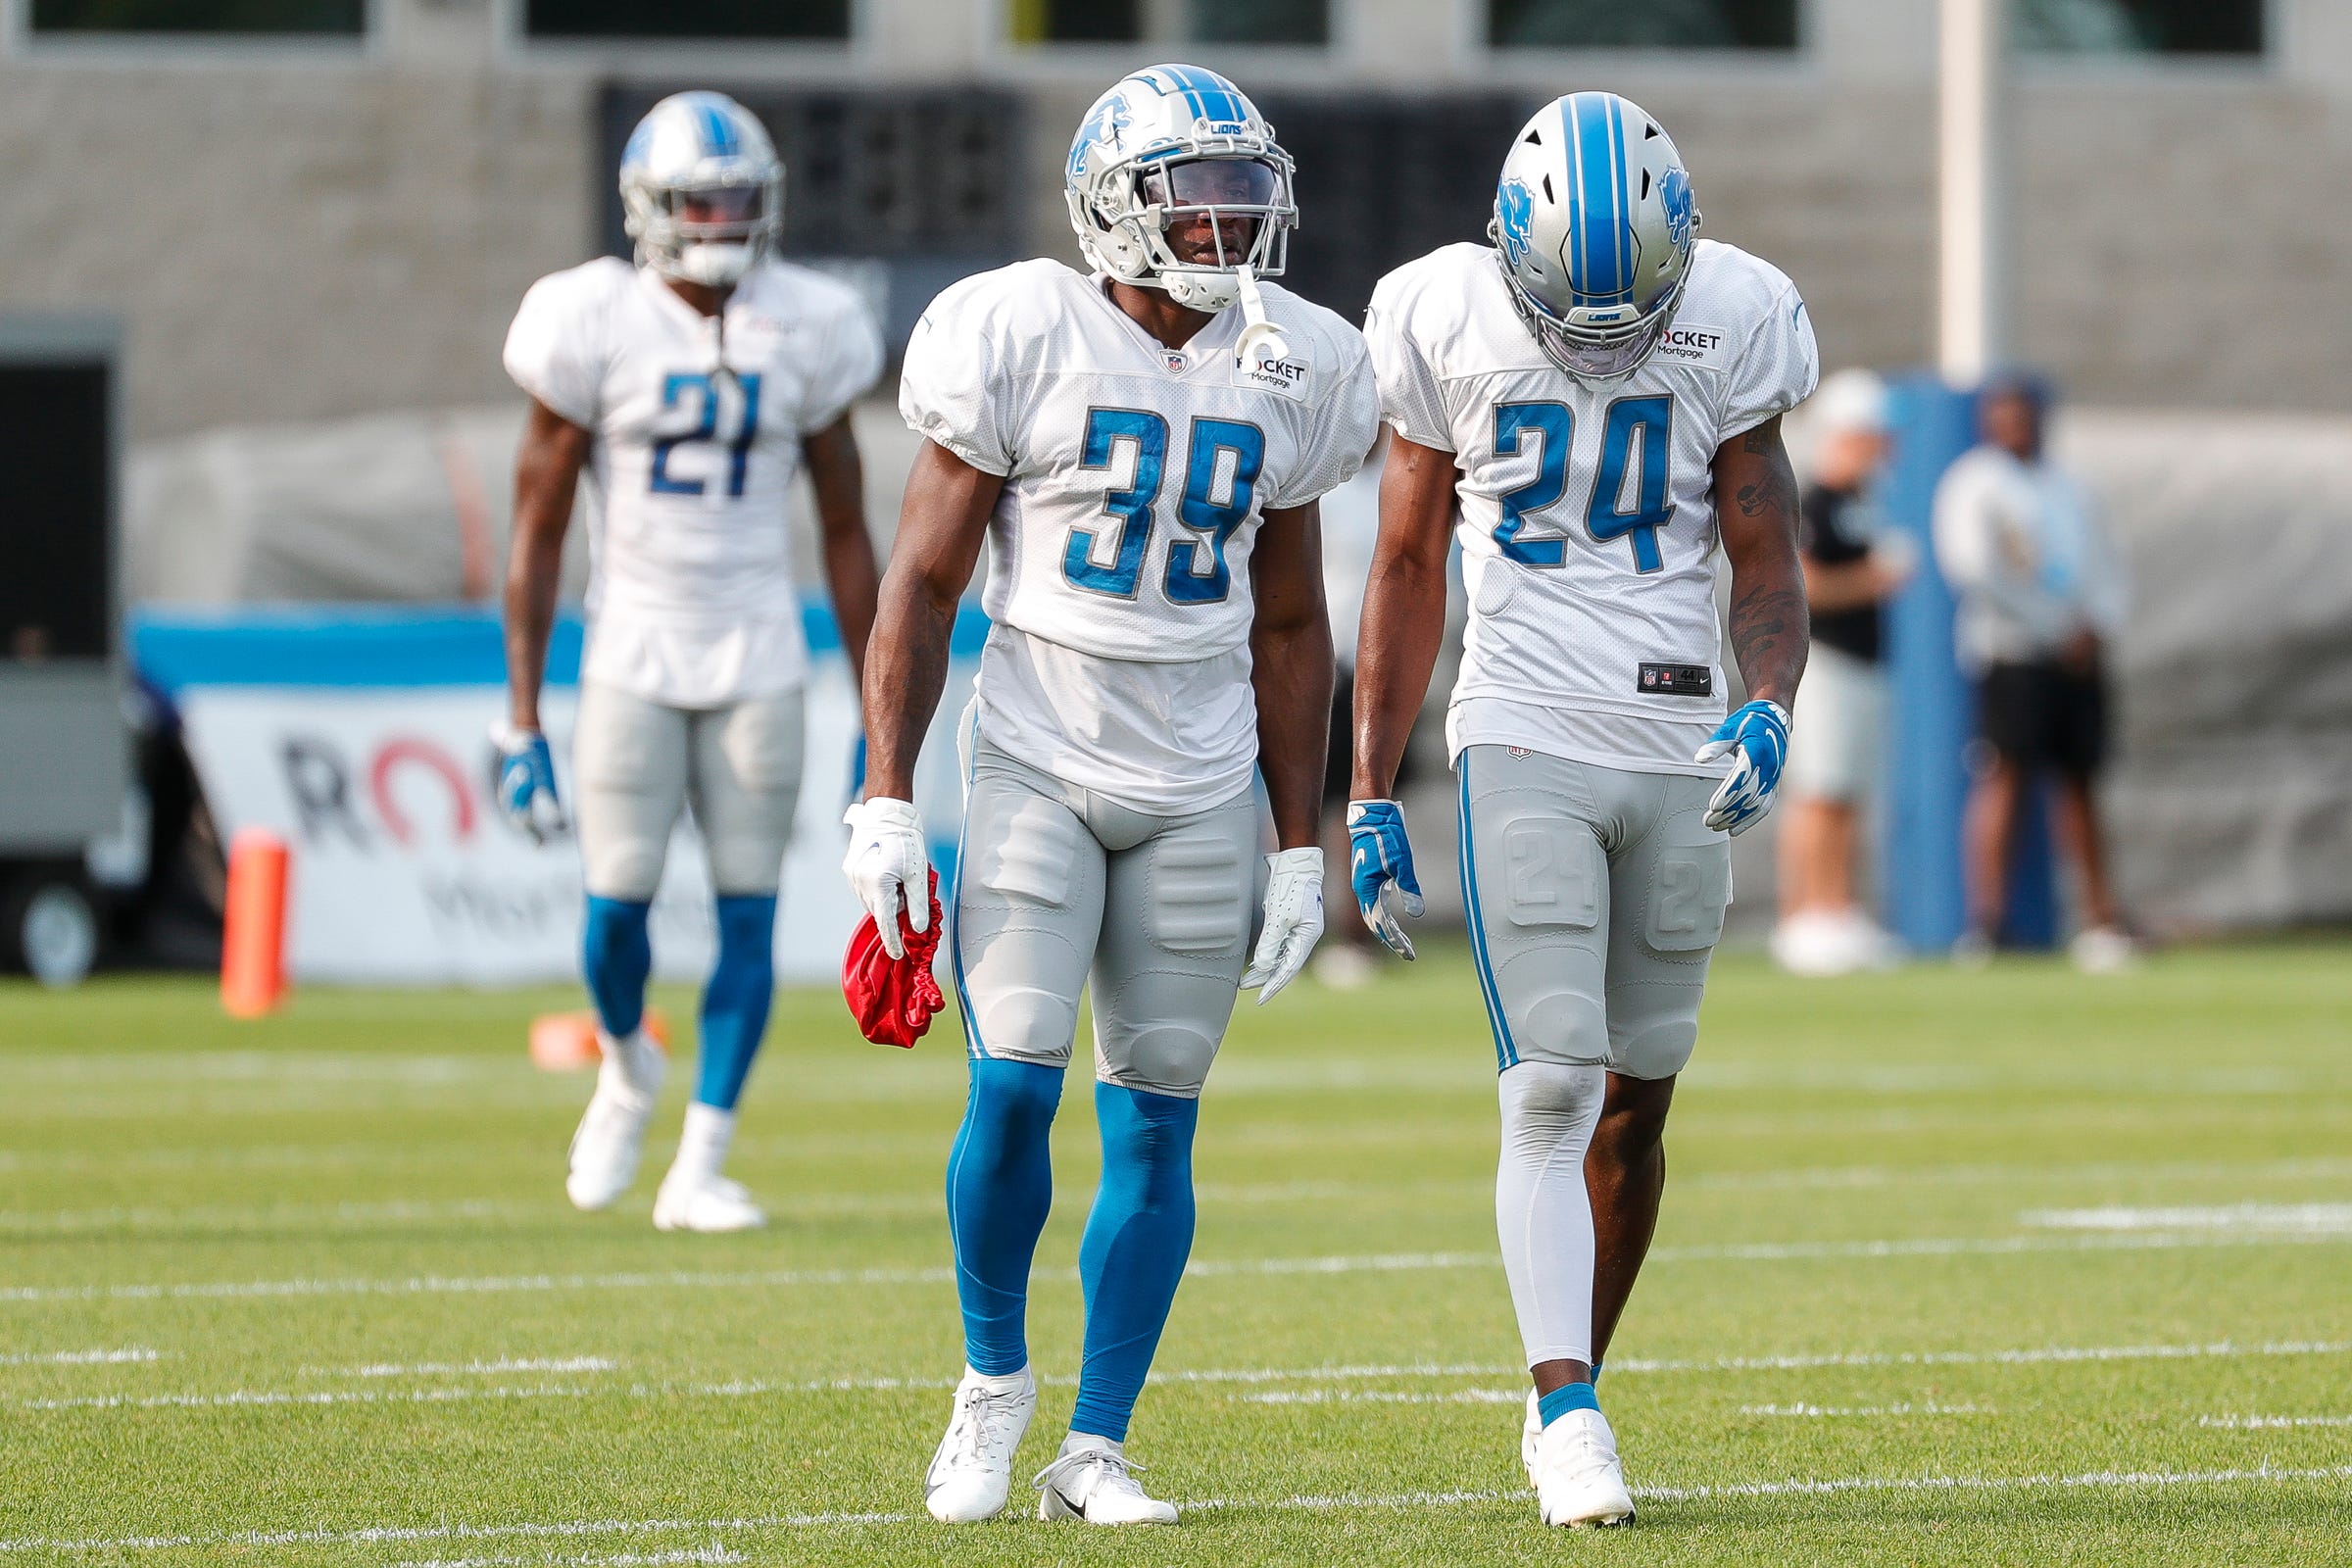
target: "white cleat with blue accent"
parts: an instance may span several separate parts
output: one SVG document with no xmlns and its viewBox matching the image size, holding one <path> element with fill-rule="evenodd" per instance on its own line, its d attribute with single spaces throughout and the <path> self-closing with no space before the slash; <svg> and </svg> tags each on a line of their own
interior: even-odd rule
<svg viewBox="0 0 2352 1568">
<path fill-rule="evenodd" d="M 1179 1522 L 1176 1505 L 1149 1497 L 1135 1479 L 1121 1445 L 1102 1438 L 1073 1434 L 1066 1440 L 1057 1458 L 1034 1479 L 1041 1494 L 1040 1520 L 1075 1519 L 1096 1525 L 1173 1524 Z"/>
<path fill-rule="evenodd" d="M 1544 1525 L 1576 1528 L 1632 1524 L 1636 1506 L 1625 1485 L 1611 1428 L 1597 1409 L 1573 1409 L 1542 1429 L 1536 1440 L 1531 1474 Z"/>
<path fill-rule="evenodd" d="M 1003 1512 L 1009 1498 L 1012 1457 L 1034 1413 L 1038 1388 L 1029 1367 L 1006 1377 L 987 1377 L 967 1367 L 956 1389 L 952 1422 L 933 1457 L 925 1481 L 926 1508 L 935 1519 L 949 1523 L 972 1523 L 991 1519 Z"/>
</svg>

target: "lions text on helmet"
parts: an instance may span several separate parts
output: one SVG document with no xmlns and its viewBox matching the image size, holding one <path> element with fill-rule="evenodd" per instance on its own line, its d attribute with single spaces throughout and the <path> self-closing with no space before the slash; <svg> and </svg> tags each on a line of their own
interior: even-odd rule
<svg viewBox="0 0 2352 1568">
<path fill-rule="evenodd" d="M 1503 165 L 1490 228 L 1518 313 L 1549 359 L 1573 375 L 1594 381 L 1630 374 L 1659 347 L 1680 302 L 1700 221 L 1689 175 L 1669 136 L 1643 110 L 1617 95 L 1597 91 L 1574 93 L 1541 110 L 1523 127 Z"/>
<path fill-rule="evenodd" d="M 774 251 L 782 221 L 784 169 L 764 128 L 755 116 L 724 94 L 692 90 L 662 99 L 638 124 L 624 148 L 619 178 L 626 231 L 636 243 L 638 262 L 669 277 L 722 289 L 740 281 L 758 262 Z"/>
</svg>

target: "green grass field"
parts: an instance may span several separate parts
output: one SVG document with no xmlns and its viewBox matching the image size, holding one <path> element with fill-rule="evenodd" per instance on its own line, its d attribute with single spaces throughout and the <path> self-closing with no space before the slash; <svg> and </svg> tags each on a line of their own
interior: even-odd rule
<svg viewBox="0 0 2352 1568">
<path fill-rule="evenodd" d="M 1540 1528 L 1516 1463 L 1522 1377 L 1492 1228 L 1493 1054 L 1460 948 L 1346 996 L 1304 984 L 1265 1011 L 1241 1007 L 1201 1117 L 1197 1259 L 1129 1443 L 1155 1493 L 1187 1504 L 1181 1528 L 1143 1536 L 1016 1518 L 954 1531 L 922 1519 L 919 1482 L 961 1360 L 938 1188 L 964 1078 L 952 1018 L 911 1054 L 864 1046 L 830 992 L 783 997 L 734 1166 L 771 1207 L 772 1228 L 747 1237 L 665 1237 L 646 1217 L 685 1088 L 676 1074 L 641 1189 L 614 1214 L 580 1216 L 564 1203 L 561 1156 L 588 1084 L 525 1064 L 526 1020 L 573 996 L 306 992 L 266 1024 L 228 1023 L 197 982 L 112 981 L 73 994 L 0 993 L 0 1563 L 1283 1562 L 2322 1564 L 2352 1561 L 2352 950 L 2303 945 L 2167 955 L 2131 980 L 2089 980 L 2048 963 L 1804 984 L 1739 957 L 1721 963 L 1671 1138 L 1673 1169 L 1660 1240 L 1601 1386 L 1643 1511 L 1635 1530 L 1573 1537 Z M 1060 1126 L 1061 1200 L 1041 1251 L 1031 1341 L 1048 1388 L 1020 1463 L 1042 1466 L 1068 1411 L 1080 1320 L 1073 1262 L 1094 1170 L 1091 1101 L 1073 1080 Z"/>
</svg>

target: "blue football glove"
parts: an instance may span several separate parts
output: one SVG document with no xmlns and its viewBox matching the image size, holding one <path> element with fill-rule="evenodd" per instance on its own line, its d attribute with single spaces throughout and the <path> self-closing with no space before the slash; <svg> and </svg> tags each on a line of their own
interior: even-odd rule
<svg viewBox="0 0 2352 1568">
<path fill-rule="evenodd" d="M 1782 776 L 1788 749 L 1789 714 L 1775 702 L 1753 700 L 1729 714 L 1712 738 L 1695 753 L 1694 761 L 1704 763 L 1734 756 L 1736 764 L 1711 798 L 1704 819 L 1706 827 L 1736 836 L 1768 814 Z"/>
<path fill-rule="evenodd" d="M 542 731 L 520 730 L 502 722 L 492 727 L 491 736 L 499 760 L 496 794 L 499 808 L 513 826 L 539 845 L 567 830 L 567 821 L 558 794 L 552 752 Z"/>
<path fill-rule="evenodd" d="M 1395 801 L 1350 801 L 1346 818 L 1350 841 L 1350 878 L 1362 917 L 1372 933 L 1400 957 L 1410 960 L 1417 955 L 1397 920 L 1398 913 L 1418 918 L 1426 906 L 1415 873 L 1400 808 Z"/>
</svg>

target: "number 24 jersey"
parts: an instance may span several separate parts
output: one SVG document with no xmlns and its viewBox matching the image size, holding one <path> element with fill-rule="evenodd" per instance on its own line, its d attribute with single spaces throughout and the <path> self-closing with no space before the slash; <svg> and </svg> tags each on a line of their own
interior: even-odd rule
<svg viewBox="0 0 2352 1568">
<path fill-rule="evenodd" d="M 994 624 L 979 674 L 979 725 L 997 746 L 1141 811 L 1169 814 L 1213 807 L 1248 785 L 1257 753 L 1249 645 L 1253 618 L 1249 563 L 1263 513 L 1313 502 L 1357 471 L 1377 431 L 1376 388 L 1361 334 L 1338 317 L 1272 284 L 1262 285 L 1268 315 L 1288 344 L 1281 360 L 1236 361 L 1243 311 L 1228 307 L 1177 350 L 1152 336 L 1107 296 L 1104 280 L 1042 259 L 967 278 L 940 295 L 917 327 L 906 355 L 900 408 L 912 429 L 1004 483 L 991 524 L 985 607 Z"/>
<path fill-rule="evenodd" d="M 1699 240 L 1677 314 L 1657 351 L 1631 375 L 1589 385 L 1550 364 L 1516 314 L 1495 253 L 1485 245 L 1451 244 L 1391 272 L 1376 288 L 1366 324 L 1386 419 L 1407 439 L 1456 456 L 1464 577 L 1472 612 L 1447 720 L 1450 750 L 1494 743 L 1637 770 L 1716 773 L 1690 760 L 1726 710 L 1714 588 L 1717 534 L 1711 462 L 1720 445 L 1799 404 L 1815 387 L 1819 358 L 1801 299 L 1781 271 L 1731 245 Z"/>
</svg>

